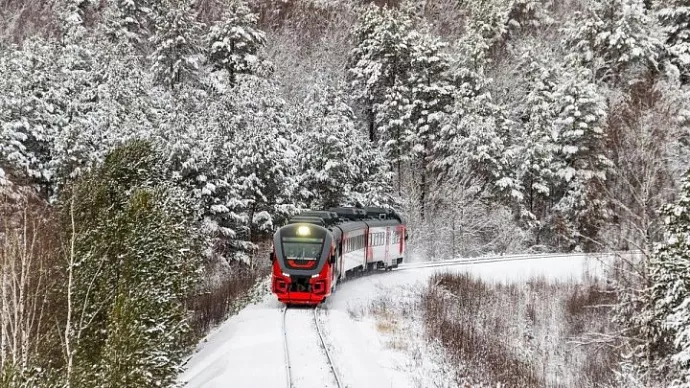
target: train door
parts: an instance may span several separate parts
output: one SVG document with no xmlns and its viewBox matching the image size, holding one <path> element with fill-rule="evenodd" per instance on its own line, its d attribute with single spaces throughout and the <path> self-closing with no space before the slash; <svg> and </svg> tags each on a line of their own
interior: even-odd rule
<svg viewBox="0 0 690 388">
<path fill-rule="evenodd" d="M 339 250 L 340 256 L 338 262 L 338 276 L 340 280 L 345 279 L 345 275 L 344 266 L 346 251 L 346 236 L 344 232 L 339 242 Z"/>
<path fill-rule="evenodd" d="M 406 230 L 404 226 L 400 226 L 399 229 L 399 250 L 398 257 L 400 258 L 404 258 L 405 245 L 406 235 Z"/>
<path fill-rule="evenodd" d="M 389 249 L 390 247 L 390 242 L 391 236 L 390 231 L 390 227 L 386 227 L 385 238 L 385 245 L 384 243 L 385 248 L 384 259 L 385 267 L 387 268 L 392 266 L 391 261 Z"/>
</svg>

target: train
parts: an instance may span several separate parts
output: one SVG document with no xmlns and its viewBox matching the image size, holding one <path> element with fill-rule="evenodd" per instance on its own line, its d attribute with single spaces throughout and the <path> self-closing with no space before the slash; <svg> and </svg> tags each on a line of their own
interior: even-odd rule
<svg viewBox="0 0 690 388">
<path fill-rule="evenodd" d="M 369 207 L 337 207 L 324 210 L 310 210 L 304 211 L 288 219 L 287 224 L 276 231 L 273 237 L 273 249 L 270 255 L 272 265 L 271 290 L 277 297 L 279 301 L 287 305 L 319 305 L 336 291 L 337 285 L 348 278 L 361 275 L 368 272 L 392 270 L 404 261 L 406 248 L 407 234 L 406 226 L 400 216 L 392 209 Z"/>
</svg>

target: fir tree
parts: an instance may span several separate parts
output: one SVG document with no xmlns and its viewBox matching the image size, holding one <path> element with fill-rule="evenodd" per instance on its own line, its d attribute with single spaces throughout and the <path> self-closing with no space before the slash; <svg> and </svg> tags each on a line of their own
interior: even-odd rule
<svg viewBox="0 0 690 388">
<path fill-rule="evenodd" d="M 557 159 L 558 146 L 553 138 L 553 123 L 556 117 L 555 109 L 557 96 L 556 91 L 559 80 L 559 72 L 537 58 L 532 51 L 528 50 L 523 54 L 520 66 L 517 71 L 525 77 L 524 83 L 526 87 L 524 99 L 516 109 L 520 117 L 521 126 L 513 145 L 513 153 L 516 158 L 516 179 L 520 181 L 525 192 L 524 203 L 520 203 L 520 217 L 525 221 L 527 225 L 532 227 L 536 238 L 535 243 L 540 244 L 540 232 L 544 226 L 550 224 L 546 218 L 550 215 L 555 187 L 558 185 L 554 169 Z"/>
<path fill-rule="evenodd" d="M 251 73 L 253 68 L 257 66 L 259 60 L 258 55 L 259 50 L 265 45 L 265 34 L 257 28 L 257 15 L 253 14 L 246 3 L 242 0 L 233 0 L 220 25 L 213 26 L 206 39 L 209 46 L 209 60 L 216 69 L 227 70 L 231 84 L 235 84 L 237 74 Z"/>
<path fill-rule="evenodd" d="M 561 233 L 572 241 L 568 243 L 581 248 L 591 246 L 605 217 L 605 206 L 600 185 L 606 180 L 606 171 L 612 165 L 605 155 L 605 138 L 603 123 L 606 116 L 606 104 L 592 82 L 590 72 L 585 69 L 575 69 L 576 73 L 564 75 L 565 79 L 560 84 L 557 90 L 557 104 L 559 111 L 555 122 L 554 137 L 558 145 L 558 159 L 556 165 L 556 173 L 560 179 L 560 199 L 554 209 L 562 216 Z"/>
<path fill-rule="evenodd" d="M 578 22 L 569 24 L 564 28 L 565 38 L 564 45 L 575 52 L 568 58 L 573 63 L 578 63 L 591 70 L 597 82 L 609 82 L 615 85 L 622 80 L 635 79 L 636 74 L 628 74 L 629 71 L 638 69 L 644 72 L 657 70 L 659 60 L 662 54 L 662 47 L 655 31 L 651 28 L 642 0 L 605 0 L 600 3 L 596 2 L 592 10 L 585 15 L 579 13 L 575 18 Z"/>
<path fill-rule="evenodd" d="M 354 99 L 360 103 L 365 113 L 368 123 L 369 137 L 371 141 L 377 140 L 377 128 L 389 121 L 397 119 L 381 111 L 381 106 L 391 94 L 396 95 L 392 91 L 400 81 L 405 79 L 410 63 L 410 50 L 409 33 L 411 29 L 411 21 L 408 15 L 398 11 L 380 8 L 374 5 L 369 5 L 363 12 L 355 29 L 356 46 L 351 52 L 347 71 Z"/>
<path fill-rule="evenodd" d="M 670 1 L 658 2 L 659 5 L 657 13 L 660 23 L 663 29 L 666 46 L 671 57 L 671 62 L 678 67 L 684 82 L 687 82 L 690 75 L 690 2 L 686 0 L 672 0 Z"/>
<path fill-rule="evenodd" d="M 421 177 L 419 185 L 421 212 L 422 220 L 425 216 L 425 208 L 428 191 L 428 164 L 433 156 L 432 152 L 434 145 L 439 139 L 439 132 L 442 124 L 451 110 L 455 93 L 454 85 L 448 81 L 449 59 L 441 52 L 446 45 L 438 39 L 434 39 L 425 34 L 420 36 L 412 35 L 413 44 L 411 54 L 410 75 L 406 82 L 410 91 L 409 98 L 410 103 L 406 106 L 409 125 L 403 136 L 403 149 L 409 150 L 410 158 L 418 162 Z"/>
<path fill-rule="evenodd" d="M 625 296 L 628 300 L 619 309 L 619 318 L 627 336 L 636 339 L 630 361 L 638 374 L 642 376 L 647 385 L 661 385 L 671 387 L 687 387 L 690 383 L 690 340 L 690 315 L 688 314 L 690 302 L 690 271 L 690 242 L 688 238 L 690 231 L 690 174 L 686 174 L 681 183 L 681 191 L 678 199 L 662 208 L 666 233 L 664 243 L 657 246 L 647 265 L 648 279 L 643 285 L 645 289 L 637 295 L 628 292 Z"/>
<path fill-rule="evenodd" d="M 195 80 L 199 66 L 198 49 L 198 26 L 189 0 L 167 0 L 161 8 L 165 11 L 156 22 L 157 32 L 153 39 L 154 43 L 154 51 L 152 55 L 153 64 L 151 69 L 154 74 L 156 82 L 167 86 L 171 88 L 183 82 Z"/>
<path fill-rule="evenodd" d="M 74 345 L 74 371 L 70 377 L 71 384 L 86 387 L 110 387 L 126 383 L 130 386 L 153 386 L 171 384 L 176 377 L 179 363 L 188 343 L 188 328 L 182 303 L 192 284 L 196 267 L 190 230 L 175 204 L 177 194 L 164 186 L 160 161 L 147 143 L 134 142 L 109 154 L 102 166 L 80 179 L 63 197 L 64 212 L 62 218 L 65 246 L 70 246 L 68 268 L 71 288 L 64 290 L 72 304 L 65 309 L 75 314 L 67 321 L 69 338 Z"/>
<path fill-rule="evenodd" d="M 308 101 L 307 118 L 303 125 L 303 132 L 300 137 L 298 152 L 301 163 L 300 189 L 308 208 L 325 208 L 350 204 L 379 204 L 385 202 L 385 196 L 390 177 L 386 176 L 386 162 L 355 125 L 355 118 L 351 108 L 347 105 L 343 92 L 328 90 L 323 93 L 314 92 L 313 97 Z"/>
<path fill-rule="evenodd" d="M 56 70 L 54 66 L 57 49 L 55 45 L 45 44 L 40 40 L 28 40 L 22 50 L 14 50 L 3 53 L 0 57 L 0 70 L 4 74 L 22 74 L 22 77 L 0 77 L 0 87 L 3 97 L 0 102 L 0 162 L 22 176 L 31 178 L 31 183 L 41 185 L 47 189 L 52 178 L 48 165 L 51 159 L 51 144 L 57 133 L 56 129 L 47 115 L 56 108 L 49 99 L 53 88 Z"/>
<path fill-rule="evenodd" d="M 106 18 L 109 25 L 109 33 L 119 40 L 123 40 L 136 46 L 141 47 L 147 44 L 147 40 L 155 31 L 155 27 L 154 22 L 159 18 L 157 14 L 160 10 L 159 4 L 161 0 L 115 0 L 107 11 Z"/>
</svg>

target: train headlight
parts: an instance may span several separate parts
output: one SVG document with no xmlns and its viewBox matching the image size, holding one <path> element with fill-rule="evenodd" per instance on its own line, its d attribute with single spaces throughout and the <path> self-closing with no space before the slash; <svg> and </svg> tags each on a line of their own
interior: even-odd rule
<svg viewBox="0 0 690 388">
<path fill-rule="evenodd" d="M 310 228 L 307 226 L 299 226 L 297 230 L 297 235 L 300 236 L 309 236 L 310 234 Z"/>
</svg>

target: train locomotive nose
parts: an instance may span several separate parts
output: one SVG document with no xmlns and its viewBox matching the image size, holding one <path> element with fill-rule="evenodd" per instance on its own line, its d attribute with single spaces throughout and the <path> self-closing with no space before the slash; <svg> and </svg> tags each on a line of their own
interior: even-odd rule
<svg viewBox="0 0 690 388">
<path fill-rule="evenodd" d="M 378 208 L 332 208 L 328 210 L 306 211 L 291 219 L 273 235 L 274 251 L 271 257 L 273 266 L 272 290 L 281 302 L 288 304 L 319 304 L 334 292 L 336 284 L 350 276 L 380 268 L 391 269 L 403 261 L 405 248 L 406 228 L 400 217 L 393 210 Z"/>
</svg>

